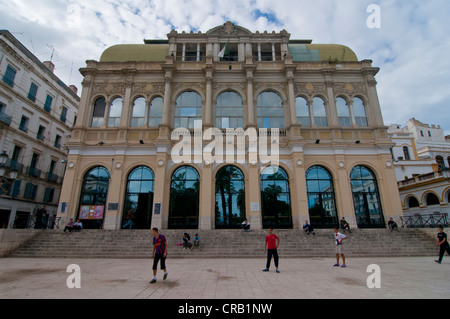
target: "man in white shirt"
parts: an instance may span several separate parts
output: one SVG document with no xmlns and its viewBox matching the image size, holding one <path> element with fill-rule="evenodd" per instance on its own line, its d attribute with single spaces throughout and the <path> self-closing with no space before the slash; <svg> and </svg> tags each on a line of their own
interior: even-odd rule
<svg viewBox="0 0 450 319">
<path fill-rule="evenodd" d="M 250 231 L 250 224 L 246 218 L 242 223 L 243 232 L 244 231 Z"/>
<path fill-rule="evenodd" d="M 341 267 L 344 268 L 346 267 L 345 261 L 345 257 L 343 253 L 343 240 L 347 239 L 347 236 L 337 231 L 339 230 L 335 227 L 334 230 L 334 234 L 336 246 L 336 257 L 337 263 L 332 266 L 339 267 L 339 255 L 343 256 L 342 257 L 343 263 Z"/>
</svg>

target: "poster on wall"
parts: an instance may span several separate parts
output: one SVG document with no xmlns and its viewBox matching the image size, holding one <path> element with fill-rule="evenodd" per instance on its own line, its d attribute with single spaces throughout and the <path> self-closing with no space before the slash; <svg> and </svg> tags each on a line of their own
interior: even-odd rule
<svg viewBox="0 0 450 319">
<path fill-rule="evenodd" d="M 79 219 L 86 219 L 90 220 L 103 219 L 104 207 L 104 205 L 84 205 L 80 207 L 80 210 Z"/>
</svg>

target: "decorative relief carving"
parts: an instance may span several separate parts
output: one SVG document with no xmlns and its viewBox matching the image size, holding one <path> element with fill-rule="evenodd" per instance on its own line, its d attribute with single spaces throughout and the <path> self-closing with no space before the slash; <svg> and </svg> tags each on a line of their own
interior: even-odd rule
<svg viewBox="0 0 450 319">
<path fill-rule="evenodd" d="M 321 94 L 325 94 L 327 93 L 326 84 L 321 82 L 313 82 L 311 83 L 295 83 L 294 89 L 295 91 L 295 95 L 301 94 L 302 93 L 308 95 Z"/>
<path fill-rule="evenodd" d="M 126 87 L 126 83 L 120 82 L 122 83 L 94 83 L 93 88 L 93 95 L 100 93 L 108 96 L 111 95 L 116 94 L 124 96 L 125 94 Z"/>
<path fill-rule="evenodd" d="M 335 94 L 347 94 L 351 95 L 358 94 L 363 94 L 365 95 L 367 93 L 365 83 L 361 82 L 353 82 L 349 83 L 334 83 L 333 89 Z"/>
<path fill-rule="evenodd" d="M 159 93 L 164 94 L 165 84 L 161 82 L 157 82 L 155 83 L 134 83 L 132 87 L 132 95 L 137 94 L 142 94 L 146 95 L 155 93 Z"/>
</svg>

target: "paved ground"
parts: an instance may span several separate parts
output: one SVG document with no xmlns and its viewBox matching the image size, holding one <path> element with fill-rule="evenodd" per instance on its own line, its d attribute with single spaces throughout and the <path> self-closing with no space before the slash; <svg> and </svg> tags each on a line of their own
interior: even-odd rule
<svg viewBox="0 0 450 319">
<path fill-rule="evenodd" d="M 360 299 L 371 298 L 379 299 L 392 298 L 448 298 L 450 294 L 450 258 L 446 255 L 442 264 L 435 263 L 433 257 L 381 258 L 347 258 L 347 268 L 337 268 L 332 266 L 335 262 L 335 258 L 287 259 L 280 258 L 280 273 L 275 273 L 274 269 L 267 273 L 262 272 L 266 259 L 167 259 L 169 275 L 166 281 L 162 281 L 162 272 L 158 270 L 158 282 L 150 285 L 152 260 L 96 259 L 30 259 L 0 258 L 0 298 L 5 299 L 49 298 L 106 299 L 118 298 L 123 299 L 147 298 L 154 299 L 264 299 L 272 298 L 295 299 L 319 298 L 324 299 L 356 298 Z M 368 289 L 367 284 L 368 277 L 376 274 L 366 270 L 371 263 L 379 266 L 381 288 Z M 67 281 L 74 284 L 76 272 L 67 272 L 67 267 L 72 264 L 79 265 L 81 288 L 68 288 Z M 369 283 L 377 283 L 374 279 Z"/>
</svg>

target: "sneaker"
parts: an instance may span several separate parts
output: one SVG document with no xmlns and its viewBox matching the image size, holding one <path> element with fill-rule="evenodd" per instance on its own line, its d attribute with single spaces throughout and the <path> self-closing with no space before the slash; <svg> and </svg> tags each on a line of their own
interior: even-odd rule
<svg viewBox="0 0 450 319">
<path fill-rule="evenodd" d="M 169 274 L 165 273 L 163 277 L 163 280 L 166 280 L 167 279 L 167 275 Z"/>
<path fill-rule="evenodd" d="M 342 268 L 346 268 L 346 265 L 344 264 L 340 267 Z"/>
<path fill-rule="evenodd" d="M 150 284 L 156 283 L 156 279 L 152 279 L 150 282 Z"/>
<path fill-rule="evenodd" d="M 435 262 L 441 264 L 441 261 L 437 260 L 435 260 Z"/>
<path fill-rule="evenodd" d="M 339 267 L 339 264 L 337 263 L 333 265 L 335 267 Z"/>
<path fill-rule="evenodd" d="M 280 272 L 277 268 L 276 273 L 280 273 Z"/>
<path fill-rule="evenodd" d="M 267 268 L 262 270 L 264 272 L 268 272 L 270 270 Z"/>
</svg>

